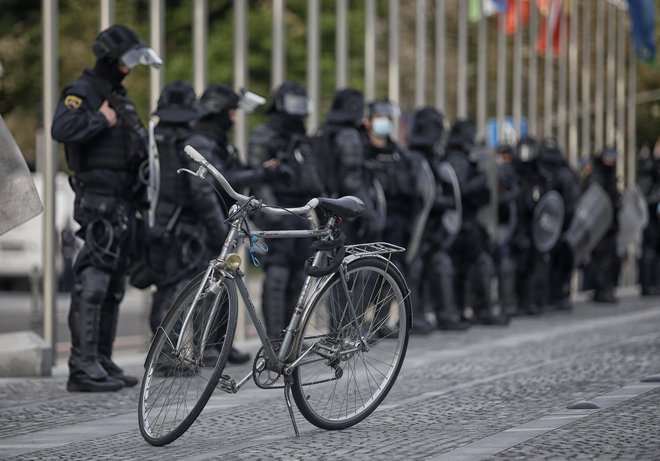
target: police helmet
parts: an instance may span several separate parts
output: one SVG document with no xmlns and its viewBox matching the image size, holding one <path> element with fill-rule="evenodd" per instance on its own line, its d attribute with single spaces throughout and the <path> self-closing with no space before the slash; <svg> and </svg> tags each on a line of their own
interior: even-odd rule
<svg viewBox="0 0 660 461">
<path fill-rule="evenodd" d="M 327 113 L 326 120 L 330 123 L 354 123 L 362 119 L 364 115 L 364 97 L 361 91 L 351 88 L 348 88 L 337 91 L 332 102 L 331 110 Z"/>
<path fill-rule="evenodd" d="M 400 115 L 400 110 L 396 104 L 386 99 L 375 101 L 368 104 L 367 109 L 367 116 L 370 120 L 375 117 L 386 117 L 392 119 Z"/>
<path fill-rule="evenodd" d="M 309 114 L 311 105 L 307 93 L 306 88 L 300 83 L 292 81 L 285 81 L 274 90 L 272 94 L 272 103 L 267 113 L 277 112 L 299 117 L 305 117 Z"/>
<path fill-rule="evenodd" d="M 408 136 L 408 145 L 411 147 L 430 147 L 440 142 L 444 134 L 444 116 L 436 109 L 432 107 L 426 107 L 417 111 L 414 115 L 412 123 L 411 131 Z"/>
<path fill-rule="evenodd" d="M 536 140 L 531 137 L 524 137 L 518 141 L 515 150 L 514 154 L 516 159 L 523 162 L 529 162 L 533 160 L 537 157 L 538 150 Z"/>
<path fill-rule="evenodd" d="M 200 98 L 200 104 L 205 116 L 207 115 L 220 114 L 231 109 L 235 109 L 239 107 L 240 97 L 233 89 L 228 86 L 220 84 L 209 85 Z"/>
<path fill-rule="evenodd" d="M 615 165 L 618 159 L 618 154 L 617 150 L 611 147 L 605 147 L 598 156 L 603 164 L 608 165 Z"/>
<path fill-rule="evenodd" d="M 563 157 L 563 154 L 556 139 L 551 137 L 545 137 L 540 143 L 538 147 L 538 153 L 541 158 L 552 158 Z"/>
<path fill-rule="evenodd" d="M 191 85 L 182 81 L 175 81 L 166 85 L 162 91 L 158 101 L 157 109 L 154 113 L 164 122 L 175 123 L 186 123 L 198 118 L 201 114 L 195 92 Z"/>
<path fill-rule="evenodd" d="M 467 150 L 474 146 L 476 137 L 476 129 L 474 123 L 468 119 L 463 119 L 455 122 L 452 126 L 449 133 L 447 141 L 447 148 L 455 148 Z"/>
<path fill-rule="evenodd" d="M 97 59 L 102 59 L 115 60 L 130 69 L 139 64 L 146 65 L 156 68 L 160 68 L 164 62 L 161 59 L 151 48 L 146 45 L 132 29 L 120 24 L 115 24 L 100 32 L 96 38 L 92 45 L 92 50 Z"/>
</svg>

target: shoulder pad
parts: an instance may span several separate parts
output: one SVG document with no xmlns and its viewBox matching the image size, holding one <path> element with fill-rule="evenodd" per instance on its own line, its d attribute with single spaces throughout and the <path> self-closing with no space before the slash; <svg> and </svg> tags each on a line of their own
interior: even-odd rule
<svg viewBox="0 0 660 461">
<path fill-rule="evenodd" d="M 74 81 L 64 88 L 62 92 L 62 100 L 65 107 L 70 110 L 76 110 L 82 107 L 85 103 L 96 110 L 102 103 L 101 99 L 95 93 L 88 82 L 82 78 Z"/>
<path fill-rule="evenodd" d="M 215 142 L 210 138 L 200 134 L 196 133 L 191 135 L 186 139 L 186 143 L 190 145 L 203 155 L 207 161 L 212 162 L 214 161 L 214 151 L 217 147 Z"/>
</svg>

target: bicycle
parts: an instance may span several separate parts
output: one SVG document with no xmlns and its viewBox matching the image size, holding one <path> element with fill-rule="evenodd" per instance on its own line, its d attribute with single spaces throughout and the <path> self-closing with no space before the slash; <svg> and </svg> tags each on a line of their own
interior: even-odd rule
<svg viewBox="0 0 660 461">
<path fill-rule="evenodd" d="M 254 198 L 237 193 L 218 170 L 190 145 L 184 151 L 199 164 L 197 172 L 184 169 L 178 171 L 204 179 L 209 172 L 235 202 L 228 216 L 229 230 L 220 255 L 210 261 L 206 270 L 195 277 L 178 293 L 153 338 L 146 359 L 138 407 L 140 432 L 148 443 L 159 447 L 175 441 L 191 426 L 216 388 L 233 395 L 252 378 L 259 388 L 283 388 L 286 404 L 296 437 L 299 433 L 290 398 L 291 393 L 299 412 L 313 425 L 329 430 L 345 429 L 358 423 L 374 411 L 387 395 L 396 380 L 406 353 L 412 317 L 409 291 L 403 276 L 391 260 L 391 255 L 406 249 L 383 242 L 344 246 L 338 225 L 342 220 L 360 216 L 366 206 L 359 199 L 348 196 L 337 199 L 315 198 L 302 207 L 284 208 L 269 206 Z M 306 278 L 289 325 L 278 339 L 269 339 L 244 283 L 238 246 L 247 238 L 251 256 L 262 238 L 298 238 L 314 237 L 314 255 L 306 264 Z M 223 373 L 236 328 L 239 293 L 262 345 L 254 360 L 250 373 L 238 381 Z M 306 218 L 310 223 L 309 230 L 271 230 L 251 232 L 245 218 L 257 212 L 279 215 L 292 214 Z M 312 211 L 319 208 L 329 217 L 324 225 L 317 225 Z"/>
</svg>

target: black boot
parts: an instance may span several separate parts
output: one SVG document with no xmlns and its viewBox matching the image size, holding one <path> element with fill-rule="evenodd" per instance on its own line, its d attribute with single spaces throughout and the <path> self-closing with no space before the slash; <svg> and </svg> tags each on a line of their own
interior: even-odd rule
<svg viewBox="0 0 660 461">
<path fill-rule="evenodd" d="M 138 384 L 138 379 L 135 377 L 130 375 L 126 375 L 122 369 L 111 360 L 111 358 L 104 356 L 99 356 L 99 361 L 110 377 L 121 382 L 124 387 L 132 387 Z"/>
</svg>

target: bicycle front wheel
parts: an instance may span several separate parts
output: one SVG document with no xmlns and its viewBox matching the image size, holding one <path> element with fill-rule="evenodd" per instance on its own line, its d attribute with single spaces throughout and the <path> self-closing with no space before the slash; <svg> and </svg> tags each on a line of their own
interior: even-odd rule
<svg viewBox="0 0 660 461">
<path fill-rule="evenodd" d="M 375 257 L 364 257 L 348 263 L 347 270 L 348 297 L 338 274 L 311 300 L 308 313 L 301 326 L 302 337 L 297 354 L 306 354 L 293 373 L 294 380 L 292 391 L 296 403 L 302 415 L 311 423 L 321 428 L 332 430 L 344 429 L 360 422 L 376 409 L 389 392 L 397 377 L 406 353 L 412 316 L 409 291 L 403 278 L 391 261 Z"/>
<path fill-rule="evenodd" d="M 165 445 L 175 440 L 185 432 L 201 412 L 214 390 L 223 372 L 232 343 L 237 321 L 237 297 L 234 282 L 227 279 L 216 281 L 202 273 L 191 280 L 175 298 L 166 316 L 157 330 L 147 356 L 139 401 L 139 428 L 145 440 L 155 446 Z"/>
</svg>

